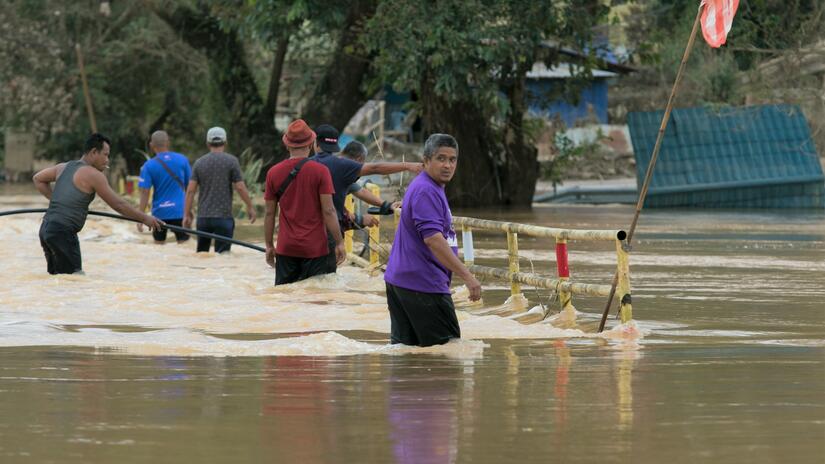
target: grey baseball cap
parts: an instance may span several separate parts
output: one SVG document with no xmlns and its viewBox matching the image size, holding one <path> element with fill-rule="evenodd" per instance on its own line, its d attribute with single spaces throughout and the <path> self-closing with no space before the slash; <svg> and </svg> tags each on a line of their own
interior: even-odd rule
<svg viewBox="0 0 825 464">
<path fill-rule="evenodd" d="M 219 127 L 213 127 L 208 130 L 207 135 L 207 143 L 225 143 L 227 140 L 227 136 L 226 132 L 223 128 Z"/>
</svg>

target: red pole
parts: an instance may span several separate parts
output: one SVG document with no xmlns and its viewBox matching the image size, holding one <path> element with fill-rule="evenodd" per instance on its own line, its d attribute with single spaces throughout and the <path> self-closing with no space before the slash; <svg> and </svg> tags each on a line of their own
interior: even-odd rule
<svg viewBox="0 0 825 464">
<path fill-rule="evenodd" d="M 568 278 L 570 277 L 568 261 L 568 252 L 566 243 L 556 243 L 556 257 L 558 276 L 560 278 Z"/>
</svg>

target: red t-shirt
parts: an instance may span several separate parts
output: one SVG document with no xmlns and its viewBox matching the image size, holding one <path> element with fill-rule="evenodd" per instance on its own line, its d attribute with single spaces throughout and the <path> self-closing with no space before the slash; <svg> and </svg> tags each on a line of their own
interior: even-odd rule
<svg viewBox="0 0 825 464">
<path fill-rule="evenodd" d="M 307 161 L 284 193 L 279 202 L 279 229 L 276 246 L 276 253 L 285 256 L 305 258 L 317 258 L 328 254 L 327 235 L 322 213 L 319 194 L 334 194 L 334 188 L 329 170 L 323 165 L 314 161 Z M 301 159 L 292 158 L 283 161 L 270 168 L 267 174 L 265 188 L 265 200 L 274 202 L 276 193 L 291 171 Z"/>
</svg>

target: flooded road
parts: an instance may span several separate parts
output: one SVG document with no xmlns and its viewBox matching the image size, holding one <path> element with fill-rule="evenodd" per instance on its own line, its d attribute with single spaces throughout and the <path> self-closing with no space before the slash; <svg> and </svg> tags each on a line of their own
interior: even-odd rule
<svg viewBox="0 0 825 464">
<path fill-rule="evenodd" d="M 349 266 L 334 276 L 274 289 L 274 274 L 257 251 L 234 247 L 230 256 L 195 254 L 193 244 L 157 246 L 127 223 L 91 217 L 80 237 L 86 275 L 48 277 L 37 237 L 40 215 L 0 217 L 0 462 L 300 462 L 448 463 L 453 462 L 806 462 L 825 462 L 825 212 L 738 212 L 734 211 L 646 211 L 642 217 L 631 257 L 634 315 L 642 337 L 631 341 L 593 335 L 604 299 L 576 297 L 577 325 L 564 328 L 459 312 L 463 341 L 427 349 L 387 347 L 389 325 L 381 279 Z M 455 214 L 559 227 L 624 229 L 633 215 L 630 206 L 582 207 L 536 207 L 532 212 L 462 211 Z M 572 280 L 606 285 L 612 277 L 616 259 L 610 243 L 570 242 Z M 521 269 L 554 275 L 555 259 L 552 240 L 520 239 Z M 477 263 L 503 265 L 506 259 L 505 234 L 476 234 Z M 502 304 L 510 291 L 506 283 L 486 281 L 484 297 L 487 306 Z M 0 210 L 45 205 L 30 195 L 0 195 Z M 547 291 L 523 286 L 531 305 L 552 300 Z M 261 243 L 259 226 L 240 226 L 237 237 Z"/>
</svg>

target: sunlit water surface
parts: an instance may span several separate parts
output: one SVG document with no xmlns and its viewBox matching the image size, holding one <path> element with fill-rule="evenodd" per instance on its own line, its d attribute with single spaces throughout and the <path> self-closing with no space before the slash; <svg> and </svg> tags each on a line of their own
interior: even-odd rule
<svg viewBox="0 0 825 464">
<path fill-rule="evenodd" d="M 275 289 L 274 274 L 258 251 L 235 247 L 230 255 L 195 254 L 193 244 L 156 246 L 129 223 L 91 217 L 80 236 L 86 275 L 48 277 L 37 237 L 40 215 L 0 216 L 0 462 L 363 462 L 431 463 L 454 462 L 825 462 L 825 212 L 751 212 L 689 211 L 645 211 L 630 260 L 636 327 L 619 327 L 611 317 L 608 335 L 594 334 L 604 300 L 578 297 L 576 322 L 523 324 L 497 315 L 479 316 L 459 311 L 463 341 L 426 349 L 387 345 L 389 325 L 381 277 L 347 266 L 337 274 Z M 463 215 L 562 227 L 625 228 L 633 214 L 630 207 L 537 207 L 532 212 L 462 211 Z M 588 283 L 609 284 L 616 263 L 611 243 L 570 242 L 572 279 Z M 521 269 L 551 275 L 556 266 L 552 240 L 520 237 Z M 480 233 L 476 235 L 477 263 L 504 266 L 506 245 L 503 234 Z M 501 306 L 510 292 L 507 284 L 485 280 L 485 308 Z M 46 205 L 32 195 L 0 195 L 0 210 Z M 524 287 L 530 306 L 553 303 L 548 291 Z M 238 238 L 261 243 L 261 226 L 239 225 Z"/>
</svg>

